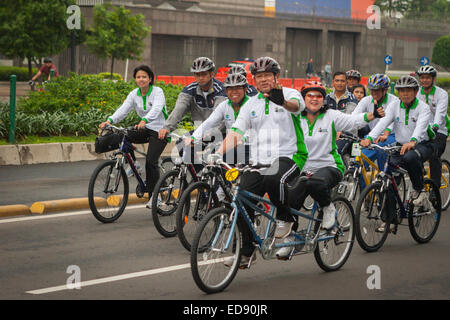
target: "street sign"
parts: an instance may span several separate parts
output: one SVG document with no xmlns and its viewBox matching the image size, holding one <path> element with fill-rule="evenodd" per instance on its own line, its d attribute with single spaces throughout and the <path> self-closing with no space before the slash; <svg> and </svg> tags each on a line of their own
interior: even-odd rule
<svg viewBox="0 0 450 320">
<path fill-rule="evenodd" d="M 390 56 L 389 54 L 384 57 L 384 61 L 386 65 L 390 65 L 392 62 L 392 56 Z"/>
<path fill-rule="evenodd" d="M 420 64 L 423 66 L 429 65 L 430 61 L 428 57 L 424 56 L 420 59 Z"/>
</svg>

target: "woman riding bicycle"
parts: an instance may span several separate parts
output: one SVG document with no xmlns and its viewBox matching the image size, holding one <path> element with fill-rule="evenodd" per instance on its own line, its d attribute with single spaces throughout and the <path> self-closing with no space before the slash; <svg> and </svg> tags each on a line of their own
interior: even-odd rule
<svg viewBox="0 0 450 320">
<path fill-rule="evenodd" d="M 124 102 L 107 121 L 100 124 L 99 127 L 103 128 L 108 124 L 114 124 L 119 122 L 125 118 L 133 108 L 142 120 L 127 134 L 127 140 L 133 143 L 148 143 L 148 150 L 146 158 L 146 184 L 148 193 L 150 198 L 156 183 L 160 175 L 158 164 L 158 160 L 165 147 L 167 142 L 158 138 L 158 132 L 163 126 L 167 115 L 164 92 L 161 88 L 154 86 L 154 73 L 147 65 L 141 65 L 134 70 L 133 76 L 136 80 L 137 88 L 130 92 Z M 146 205 L 149 209 L 151 205 L 151 198 Z M 134 154 L 132 153 L 133 160 L 135 160 Z"/>
<path fill-rule="evenodd" d="M 373 112 L 348 115 L 336 110 L 330 109 L 324 103 L 326 92 L 325 88 L 321 83 L 315 82 L 305 84 L 302 88 L 301 93 L 305 101 L 306 109 L 300 113 L 300 122 L 301 128 L 304 134 L 304 140 L 308 153 L 307 159 L 302 169 L 302 175 L 309 175 L 314 174 L 313 178 L 307 180 L 304 184 L 299 186 L 299 190 L 293 190 L 292 193 L 296 199 L 295 207 L 300 208 L 307 196 L 311 195 L 314 200 L 318 202 L 323 211 L 322 229 L 331 229 L 335 223 L 335 208 L 331 200 L 331 189 L 339 183 L 343 176 L 345 168 L 340 155 L 337 150 L 336 137 L 338 131 L 349 131 L 362 128 L 375 118 Z M 288 255 L 293 248 L 289 247 L 284 247 L 277 251 L 277 257 L 283 257 Z M 285 239 L 286 242 L 294 241 L 294 237 L 290 236 Z"/>
</svg>

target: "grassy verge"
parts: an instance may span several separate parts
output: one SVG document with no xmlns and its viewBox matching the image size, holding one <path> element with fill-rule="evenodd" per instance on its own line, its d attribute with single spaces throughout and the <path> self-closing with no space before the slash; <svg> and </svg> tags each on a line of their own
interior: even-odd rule
<svg viewBox="0 0 450 320">
<path fill-rule="evenodd" d="M 37 136 L 31 135 L 23 139 L 16 139 L 16 144 L 28 144 L 51 143 L 57 143 L 78 142 L 94 142 L 97 135 L 81 136 Z M 0 139 L 0 145 L 9 145 L 10 143 L 4 139 Z"/>
</svg>

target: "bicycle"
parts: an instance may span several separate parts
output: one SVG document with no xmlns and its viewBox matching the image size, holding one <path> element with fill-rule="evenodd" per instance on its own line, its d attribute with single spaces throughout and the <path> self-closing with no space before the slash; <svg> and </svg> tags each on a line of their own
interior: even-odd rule
<svg viewBox="0 0 450 320">
<path fill-rule="evenodd" d="M 366 156 L 362 151 L 359 145 L 361 139 L 355 136 L 342 133 L 341 138 L 352 142 L 352 149 L 351 156 L 348 167 L 344 174 L 343 180 L 338 185 L 335 189 L 336 194 L 345 196 L 352 204 L 354 208 L 364 186 L 368 186 L 375 178 L 380 171 L 377 165 Z M 406 195 L 406 182 L 403 174 L 400 178 L 399 188 L 401 191 L 401 198 L 403 202 Z M 367 163 L 371 169 L 369 172 L 366 168 L 365 163 Z"/>
<path fill-rule="evenodd" d="M 450 176 L 450 162 L 445 159 L 441 159 L 442 166 L 441 181 L 439 188 L 441 196 L 442 211 L 443 211 L 447 210 L 450 205 L 450 190 L 449 186 Z M 427 162 L 424 166 L 425 173 L 424 177 L 430 178 L 430 173 L 429 162 Z"/>
<path fill-rule="evenodd" d="M 122 214 L 128 202 L 129 194 L 129 181 L 124 165 L 128 164 L 137 180 L 136 196 L 141 199 L 147 191 L 145 182 L 137 169 L 130 153 L 133 150 L 138 153 L 145 156 L 146 154 L 136 149 L 134 145 L 126 139 L 127 132 L 133 128 L 122 128 L 112 125 L 106 125 L 101 132 L 108 130 L 119 134 L 122 138 L 119 146 L 119 150 L 114 152 L 110 155 L 110 159 L 98 165 L 94 170 L 90 178 L 88 189 L 88 197 L 90 209 L 96 219 L 103 223 L 110 223 L 116 221 Z M 170 157 L 159 161 L 160 171 L 171 161 Z"/>
<path fill-rule="evenodd" d="M 174 162 L 175 166 L 169 171 L 162 175 L 156 184 L 153 192 L 152 203 L 152 216 L 155 227 L 160 234 L 165 237 L 173 237 L 177 235 L 176 211 L 180 202 L 182 196 L 187 187 L 192 183 L 199 181 L 199 177 L 192 163 L 184 164 L 181 157 L 176 157 Z M 177 143 L 182 142 L 183 137 L 171 132 L 170 136 L 177 139 Z M 215 145 L 202 142 L 202 147 L 206 147 L 210 148 Z M 208 152 L 208 148 L 203 152 Z M 202 164 L 206 164 L 205 163 L 202 159 Z"/>
<path fill-rule="evenodd" d="M 392 155 L 400 150 L 402 146 L 391 146 L 381 147 L 373 143 L 369 148 L 376 148 L 387 153 L 387 157 L 385 165 L 385 170 L 379 173 L 373 182 L 364 189 L 359 198 L 356 208 L 356 237 L 361 248 L 368 252 L 373 252 L 378 250 L 384 243 L 390 231 L 395 235 L 398 231 L 398 226 L 402 224 L 403 219 L 407 219 L 410 233 L 415 241 L 419 243 L 425 243 L 431 240 L 437 231 L 441 215 L 441 200 L 438 187 L 429 179 L 424 179 L 424 188 L 422 192 L 428 192 L 427 203 L 416 208 L 410 198 L 410 192 L 411 188 L 407 188 L 405 201 L 402 201 L 395 177 L 407 174 L 406 170 L 390 162 Z M 392 230 L 390 224 L 394 225 Z"/>
<path fill-rule="evenodd" d="M 320 228 L 323 212 L 315 204 L 310 214 L 306 214 L 291 208 L 291 213 L 308 222 L 307 226 L 299 231 L 291 233 L 297 238 L 292 242 L 275 243 L 274 235 L 276 224 L 274 215 L 276 210 L 270 200 L 241 189 L 238 185 L 242 172 L 256 169 L 248 166 L 240 169 L 232 168 L 223 162 L 227 168 L 226 179 L 233 183 L 231 207 L 221 207 L 211 210 L 204 218 L 197 229 L 191 248 L 191 271 L 195 282 L 200 289 L 207 293 L 215 293 L 224 290 L 233 280 L 240 266 L 242 245 L 240 225 L 236 223 L 240 214 L 248 226 L 253 237 L 253 241 L 264 259 L 273 259 L 276 248 L 289 247 L 293 248 L 287 260 L 291 260 L 293 256 L 313 252 L 317 263 L 325 271 L 336 271 L 344 265 L 350 254 L 354 240 L 354 217 L 353 210 L 348 200 L 343 197 L 334 198 L 333 202 L 336 208 L 336 226 L 331 232 Z M 295 183 L 289 187 L 290 192 L 294 192 L 308 178 L 303 176 L 297 179 Z M 252 208 L 257 214 L 253 223 L 245 208 L 244 203 Z M 256 205 L 251 201 L 255 201 L 271 206 L 269 211 L 260 206 Z M 234 258 L 232 265 L 228 268 L 223 262 L 230 257 Z M 266 226 L 261 231 L 260 225 Z M 246 267 L 250 267 L 251 259 Z M 315 217 L 317 211 L 319 215 Z"/>
</svg>

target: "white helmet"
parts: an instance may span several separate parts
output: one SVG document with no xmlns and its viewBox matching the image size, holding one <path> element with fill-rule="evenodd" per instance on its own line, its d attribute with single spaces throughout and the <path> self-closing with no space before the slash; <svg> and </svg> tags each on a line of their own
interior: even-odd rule
<svg viewBox="0 0 450 320">
<path fill-rule="evenodd" d="M 434 67 L 430 65 L 428 65 L 420 67 L 417 73 L 418 76 L 422 75 L 427 74 L 431 75 L 432 77 L 436 77 L 437 73 L 437 71 Z"/>
<path fill-rule="evenodd" d="M 244 75 L 237 73 L 230 73 L 225 80 L 224 85 L 225 88 L 239 86 L 247 86 L 247 79 Z"/>
<path fill-rule="evenodd" d="M 416 78 L 413 77 L 408 75 L 404 75 L 397 80 L 395 85 L 395 89 L 404 88 L 419 88 L 419 84 Z"/>
<path fill-rule="evenodd" d="M 215 69 L 215 66 L 212 60 L 207 57 L 198 57 L 200 58 L 196 58 L 193 62 L 190 71 L 194 73 L 197 73 L 207 71 L 211 71 Z"/>
</svg>

